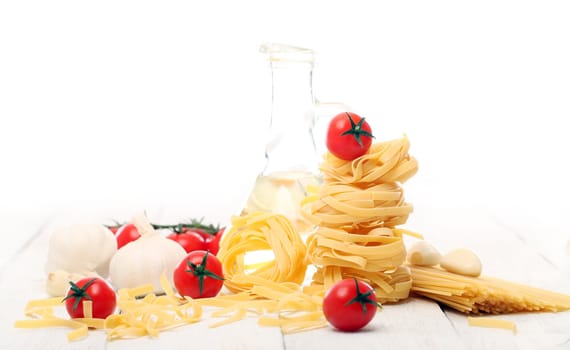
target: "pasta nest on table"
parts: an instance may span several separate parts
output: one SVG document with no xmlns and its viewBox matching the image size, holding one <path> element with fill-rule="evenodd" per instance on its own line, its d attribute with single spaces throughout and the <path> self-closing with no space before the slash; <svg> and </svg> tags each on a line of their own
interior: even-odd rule
<svg viewBox="0 0 570 350">
<path fill-rule="evenodd" d="M 323 176 L 323 183 L 318 192 L 306 198 L 303 204 L 303 214 L 316 225 L 342 229 L 352 232 L 365 233 L 374 228 L 381 227 L 394 227 L 405 223 L 413 210 L 413 206 L 405 202 L 403 189 L 401 184 L 410 178 L 417 172 L 418 166 L 417 160 L 408 154 L 410 143 L 405 135 L 402 139 L 373 144 L 366 154 L 352 161 L 341 160 L 328 152 L 324 157 L 324 161 L 320 166 Z"/>
<path fill-rule="evenodd" d="M 240 217 L 232 217 L 232 226 L 225 236 L 217 256 L 222 261 L 225 278 L 225 286 L 233 292 L 250 291 L 254 285 L 252 279 L 258 278 L 275 282 L 292 282 L 299 285 L 303 282 L 307 268 L 306 253 L 306 247 L 301 237 L 285 216 L 259 212 Z M 252 253 L 257 251 L 271 252 L 271 256 L 268 260 L 246 263 L 246 253 Z"/>
<path fill-rule="evenodd" d="M 373 144 L 366 154 L 352 161 L 342 160 L 327 152 L 320 166 L 324 182 L 317 192 L 306 198 L 302 205 L 304 216 L 319 227 L 307 240 L 309 260 L 318 267 L 310 288 L 326 290 L 342 279 L 355 277 L 370 283 L 376 290 L 377 297 L 382 301 L 396 301 L 407 298 L 412 284 L 409 268 L 402 266 L 406 254 L 402 234 L 411 232 L 395 227 L 405 223 L 413 210 L 412 205 L 405 202 L 404 193 L 401 184 L 410 178 L 417 172 L 418 166 L 417 160 L 408 154 L 410 146 L 408 138 L 404 136 L 399 139 Z"/>
</svg>

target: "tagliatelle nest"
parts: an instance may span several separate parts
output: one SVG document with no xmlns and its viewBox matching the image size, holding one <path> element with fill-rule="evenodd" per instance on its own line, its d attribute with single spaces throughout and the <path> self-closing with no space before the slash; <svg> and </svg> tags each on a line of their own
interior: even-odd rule
<svg viewBox="0 0 570 350">
<path fill-rule="evenodd" d="M 243 276 L 251 276 L 275 282 L 292 282 L 300 285 L 304 280 L 307 267 L 306 258 L 306 247 L 301 237 L 287 218 L 281 215 L 264 213 L 255 213 L 241 217 L 233 217 L 232 222 L 232 227 L 226 234 L 222 242 L 217 256 L 223 264 L 225 280 L 225 286 L 233 292 L 252 290 L 253 284 L 244 281 Z M 266 261 L 257 261 L 250 264 L 246 263 L 246 254 L 260 251 L 272 252 L 273 258 Z"/>
</svg>

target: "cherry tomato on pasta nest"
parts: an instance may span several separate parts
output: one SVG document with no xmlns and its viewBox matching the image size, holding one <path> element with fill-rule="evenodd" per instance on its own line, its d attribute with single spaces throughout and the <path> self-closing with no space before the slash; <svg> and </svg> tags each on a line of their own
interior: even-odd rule
<svg viewBox="0 0 570 350">
<path fill-rule="evenodd" d="M 357 114 L 350 112 L 344 112 L 335 116 L 330 122 L 327 130 L 326 143 L 328 150 L 337 157 L 344 160 L 353 160 L 365 154 L 369 149 L 372 143 L 373 135 L 369 124 Z"/>
</svg>

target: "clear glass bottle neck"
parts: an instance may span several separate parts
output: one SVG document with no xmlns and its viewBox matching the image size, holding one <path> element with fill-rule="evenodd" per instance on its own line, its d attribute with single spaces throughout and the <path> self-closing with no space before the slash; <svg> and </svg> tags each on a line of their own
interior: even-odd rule
<svg viewBox="0 0 570 350">
<path fill-rule="evenodd" d="M 286 65 L 285 64 L 272 62 L 272 97 L 271 128 L 277 128 L 288 123 L 305 123 L 310 126 L 311 120 L 307 120 L 311 115 L 315 103 L 312 87 L 312 65 L 301 63 L 290 63 Z M 287 130 L 294 130 L 291 128 L 283 128 Z"/>
<path fill-rule="evenodd" d="M 272 103 L 269 140 L 266 147 L 267 164 L 264 174 L 279 172 L 298 171 L 317 172 L 318 162 L 312 131 L 314 120 L 314 99 L 312 83 L 313 64 L 308 62 L 291 62 L 271 61 L 272 89 Z"/>
</svg>

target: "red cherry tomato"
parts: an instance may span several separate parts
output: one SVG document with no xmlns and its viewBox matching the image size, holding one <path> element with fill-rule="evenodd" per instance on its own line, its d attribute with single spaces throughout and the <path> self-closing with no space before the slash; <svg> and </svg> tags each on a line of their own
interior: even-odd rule
<svg viewBox="0 0 570 350">
<path fill-rule="evenodd" d="M 67 312 L 73 318 L 84 318 L 83 301 L 88 300 L 92 301 L 92 317 L 104 319 L 114 312 L 116 307 L 116 295 L 114 290 L 107 282 L 100 278 L 87 277 L 80 280 L 75 283 L 70 282 L 71 286 L 64 299 Z"/>
<path fill-rule="evenodd" d="M 367 325 L 371 321 L 375 315 L 378 307 L 380 307 L 373 289 L 368 283 L 354 279 L 345 279 L 332 286 L 326 293 L 323 302 L 323 312 L 328 322 L 337 329 L 343 331 L 356 331 Z"/>
<path fill-rule="evenodd" d="M 196 227 L 187 227 L 183 228 L 182 232 L 184 233 L 189 232 L 193 232 L 198 234 L 202 236 L 205 242 L 203 250 L 206 250 L 210 252 L 215 255 L 219 252 L 219 245 L 224 232 L 225 228 L 218 229 L 214 232 L 211 226 L 204 229 Z"/>
<path fill-rule="evenodd" d="M 173 232 L 167 236 L 167 238 L 177 242 L 184 248 L 187 253 L 198 250 L 207 250 L 207 244 L 205 239 L 199 233 L 191 231 L 187 230 L 181 233 Z"/>
<path fill-rule="evenodd" d="M 135 225 L 131 223 L 129 223 L 122 226 L 118 229 L 116 234 L 117 244 L 117 248 L 120 249 L 125 245 L 140 238 L 140 235 Z"/>
<path fill-rule="evenodd" d="M 221 228 L 215 235 L 210 235 L 206 238 L 205 243 L 206 241 L 206 249 L 210 252 L 215 255 L 218 253 L 219 249 L 220 242 L 225 230 L 225 228 Z"/>
<path fill-rule="evenodd" d="M 200 235 L 204 238 L 204 240 L 208 239 L 210 237 L 215 235 L 215 232 L 211 233 L 203 229 L 192 227 L 187 227 L 183 228 L 182 232 L 194 232 Z"/>
<path fill-rule="evenodd" d="M 344 112 L 335 116 L 329 124 L 327 132 L 326 142 L 328 150 L 335 156 L 344 160 L 353 160 L 365 154 L 371 146 L 373 135 L 369 124 L 357 114 L 350 112 Z"/>
<path fill-rule="evenodd" d="M 175 269 L 173 277 L 175 286 L 181 296 L 188 296 L 192 298 L 202 298 L 213 297 L 217 295 L 223 286 L 223 278 L 222 265 L 216 256 L 206 251 L 193 251 L 184 258 Z"/>
</svg>

